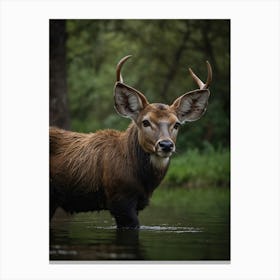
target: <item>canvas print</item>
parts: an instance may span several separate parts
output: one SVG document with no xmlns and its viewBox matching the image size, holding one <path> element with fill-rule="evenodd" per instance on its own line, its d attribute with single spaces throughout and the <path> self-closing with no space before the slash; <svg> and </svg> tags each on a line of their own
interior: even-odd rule
<svg viewBox="0 0 280 280">
<path fill-rule="evenodd" d="M 161 20 L 78 20 L 50 19 L 49 24 L 49 81 L 50 85 L 49 120 L 50 125 L 49 134 L 49 258 L 51 263 L 63 261 L 123 261 L 201 261 L 230 261 L 230 20 L 187 19 Z"/>
</svg>

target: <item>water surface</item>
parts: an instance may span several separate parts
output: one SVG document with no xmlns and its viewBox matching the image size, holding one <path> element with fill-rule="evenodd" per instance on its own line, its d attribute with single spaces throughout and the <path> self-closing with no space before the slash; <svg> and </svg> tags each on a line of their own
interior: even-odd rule
<svg viewBox="0 0 280 280">
<path fill-rule="evenodd" d="M 139 230 L 117 230 L 115 224 L 114 220 L 107 211 L 96 213 L 82 213 L 71 216 L 64 215 L 55 217 L 51 224 L 50 231 L 50 260 L 82 260 L 86 261 L 101 260 L 128 260 L 179 261 L 194 261 L 213 260 L 217 261 L 230 260 L 230 248 L 229 217 L 226 215 L 214 215 L 210 213 L 201 212 L 189 213 L 182 209 L 162 207 L 156 207 L 150 206 L 140 213 L 140 220 L 141 226 Z"/>
</svg>

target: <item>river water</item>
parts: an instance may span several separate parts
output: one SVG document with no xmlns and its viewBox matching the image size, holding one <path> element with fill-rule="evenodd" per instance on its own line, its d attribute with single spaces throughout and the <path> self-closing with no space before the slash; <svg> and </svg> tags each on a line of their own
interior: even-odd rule
<svg viewBox="0 0 280 280">
<path fill-rule="evenodd" d="M 230 261 L 230 228 L 229 217 L 224 215 L 214 215 L 198 212 L 189 214 L 181 209 L 176 209 L 150 206 L 140 213 L 140 222 L 141 226 L 139 230 L 117 230 L 113 219 L 108 212 L 104 211 L 99 213 L 82 213 L 71 216 L 63 215 L 58 215 L 53 219 L 50 229 L 50 260 L 55 262 L 63 260 L 80 261 L 117 261 L 121 260 L 142 261 Z"/>
</svg>

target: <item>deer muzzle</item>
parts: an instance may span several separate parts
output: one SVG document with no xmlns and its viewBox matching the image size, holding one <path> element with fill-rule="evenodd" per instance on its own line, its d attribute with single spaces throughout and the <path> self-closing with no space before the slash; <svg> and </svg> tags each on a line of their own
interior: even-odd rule
<svg viewBox="0 0 280 280">
<path fill-rule="evenodd" d="M 156 154 L 161 157 L 170 157 L 175 151 L 175 146 L 174 142 L 170 139 L 160 139 L 156 144 Z"/>
</svg>

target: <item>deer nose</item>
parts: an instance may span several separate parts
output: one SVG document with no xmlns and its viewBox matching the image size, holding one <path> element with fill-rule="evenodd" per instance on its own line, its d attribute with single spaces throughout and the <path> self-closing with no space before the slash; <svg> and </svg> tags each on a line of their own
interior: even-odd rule
<svg viewBox="0 0 280 280">
<path fill-rule="evenodd" d="M 172 151 L 174 147 L 174 143 L 172 141 L 168 140 L 163 140 L 158 143 L 158 144 L 162 151 L 167 152 L 168 152 Z"/>
</svg>

